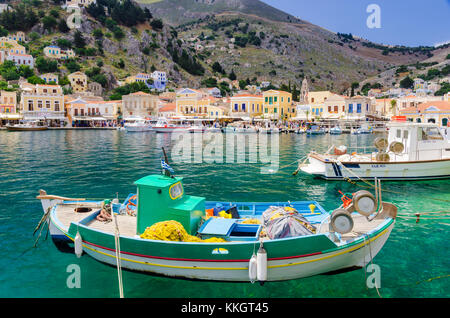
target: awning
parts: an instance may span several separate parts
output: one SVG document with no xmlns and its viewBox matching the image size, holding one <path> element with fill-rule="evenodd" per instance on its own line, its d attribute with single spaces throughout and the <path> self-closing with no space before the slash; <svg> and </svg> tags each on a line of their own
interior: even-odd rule
<svg viewBox="0 0 450 318">
<path fill-rule="evenodd" d="M 22 117 L 22 115 L 21 114 L 13 113 L 15 114 L 11 113 L 0 113 L 0 119 L 17 120 L 21 119 Z"/>
</svg>

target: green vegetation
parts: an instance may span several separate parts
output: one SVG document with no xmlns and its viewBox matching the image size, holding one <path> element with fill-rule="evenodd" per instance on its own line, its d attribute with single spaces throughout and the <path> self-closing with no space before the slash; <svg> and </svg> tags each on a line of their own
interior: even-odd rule
<svg viewBox="0 0 450 318">
<path fill-rule="evenodd" d="M 407 89 L 412 88 L 413 88 L 414 84 L 413 78 L 412 80 L 408 75 L 407 77 L 406 77 L 400 81 L 400 87 L 403 88 Z"/>
</svg>

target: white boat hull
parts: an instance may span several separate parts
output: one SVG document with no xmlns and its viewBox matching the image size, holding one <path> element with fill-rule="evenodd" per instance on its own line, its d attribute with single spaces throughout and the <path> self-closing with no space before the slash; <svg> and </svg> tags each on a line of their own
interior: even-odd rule
<svg viewBox="0 0 450 318">
<path fill-rule="evenodd" d="M 392 224 L 372 239 L 341 249 L 328 253 L 323 253 L 307 256 L 303 255 L 295 258 L 276 260 L 270 260 L 269 256 L 267 275 L 267 281 L 278 281 L 301 278 L 356 267 L 362 267 L 368 264 L 379 252 L 387 240 L 395 223 Z M 172 277 L 180 277 L 192 279 L 219 281 L 230 281 L 249 282 L 249 261 L 225 262 L 215 261 L 202 262 L 173 260 L 132 254 L 120 254 L 122 268 Z M 116 266 L 116 256 L 114 250 L 105 249 L 93 244 L 83 243 L 83 251 L 101 262 Z"/>
<path fill-rule="evenodd" d="M 367 179 L 372 179 L 377 178 L 381 180 L 412 180 L 439 179 L 450 178 L 450 158 L 446 159 L 425 161 L 397 162 L 333 162 L 329 161 L 325 162 L 313 156 L 309 156 L 309 164 L 300 169 L 304 172 L 324 179 L 335 180 L 358 179 L 358 178 Z"/>
</svg>

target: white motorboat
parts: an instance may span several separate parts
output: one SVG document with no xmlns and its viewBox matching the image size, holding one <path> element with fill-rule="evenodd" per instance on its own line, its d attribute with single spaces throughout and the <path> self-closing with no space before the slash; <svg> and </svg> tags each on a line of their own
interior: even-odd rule
<svg viewBox="0 0 450 318">
<path fill-rule="evenodd" d="M 146 119 L 139 117 L 131 117 L 125 119 L 124 129 L 128 132 L 141 132 L 150 131 L 152 130 L 152 126 L 150 121 Z"/>
<path fill-rule="evenodd" d="M 450 141 L 445 138 L 437 125 L 428 123 L 417 123 L 393 122 L 388 124 L 389 134 L 387 139 L 380 137 L 375 140 L 375 148 L 379 151 L 368 153 L 360 153 L 354 152 L 350 154 L 339 152 L 322 154 L 312 152 L 308 155 L 310 163 L 299 167 L 304 172 L 322 178 L 332 180 L 364 179 L 399 180 L 413 180 L 450 178 Z"/>
<path fill-rule="evenodd" d="M 169 121 L 165 119 L 160 119 L 153 127 L 153 131 L 154 131 L 158 133 L 162 133 L 181 132 L 189 132 L 189 127 L 181 124 L 177 124 Z"/>
<path fill-rule="evenodd" d="M 206 128 L 204 126 L 200 125 L 194 125 L 188 128 L 188 130 L 189 132 L 194 133 L 202 133 L 204 132 Z"/>
<path fill-rule="evenodd" d="M 40 131 L 47 130 L 48 128 L 47 124 L 45 122 L 39 121 L 24 121 L 20 123 L 13 125 L 6 125 L 7 130 L 12 131 Z"/>
</svg>

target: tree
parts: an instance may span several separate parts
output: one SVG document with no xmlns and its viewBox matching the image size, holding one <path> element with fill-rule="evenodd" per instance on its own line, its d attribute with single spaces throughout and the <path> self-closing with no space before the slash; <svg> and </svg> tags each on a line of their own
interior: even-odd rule
<svg viewBox="0 0 450 318">
<path fill-rule="evenodd" d="M 52 16 L 45 16 L 42 20 L 43 25 L 44 29 L 49 30 L 50 30 L 56 27 L 58 23 L 56 19 Z"/>
<path fill-rule="evenodd" d="M 84 48 L 86 46 L 86 42 L 82 34 L 79 30 L 77 30 L 74 35 L 74 43 L 75 47 L 80 48 Z"/>
<path fill-rule="evenodd" d="M 163 23 L 161 19 L 155 19 L 153 20 L 152 20 L 150 24 L 153 29 L 158 31 L 162 29 L 163 27 Z"/>
<path fill-rule="evenodd" d="M 65 19 L 61 19 L 58 24 L 58 30 L 62 33 L 67 33 L 71 30 L 70 29 L 67 24 Z"/>
<path fill-rule="evenodd" d="M 395 111 L 394 112 L 394 115 L 397 116 L 397 101 L 394 99 L 392 99 L 390 103 L 391 105 L 391 110 Z"/>
<path fill-rule="evenodd" d="M 234 74 L 234 70 L 232 70 L 229 75 L 229 77 L 228 75 L 229 79 L 233 81 L 237 79 L 235 78 L 237 78 L 235 72 Z"/>
<path fill-rule="evenodd" d="M 213 71 L 223 74 L 225 74 L 225 72 L 223 68 L 222 67 L 219 62 L 217 62 L 217 61 L 213 63 L 212 67 Z"/>
<path fill-rule="evenodd" d="M 402 80 L 400 82 L 400 87 L 406 89 L 413 88 L 414 82 L 408 75 L 407 77 L 406 77 Z"/>
<path fill-rule="evenodd" d="M 58 69 L 58 65 L 57 61 L 48 59 L 43 58 L 45 57 L 40 56 L 36 58 L 35 65 L 39 72 L 42 73 L 56 72 Z"/>
</svg>

